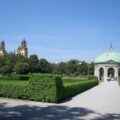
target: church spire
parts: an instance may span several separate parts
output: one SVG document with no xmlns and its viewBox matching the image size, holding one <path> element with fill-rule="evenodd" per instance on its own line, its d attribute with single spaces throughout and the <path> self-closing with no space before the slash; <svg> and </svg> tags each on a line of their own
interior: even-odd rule
<svg viewBox="0 0 120 120">
<path fill-rule="evenodd" d="M 113 49 L 112 42 L 110 45 L 109 52 L 113 51 Z"/>
</svg>

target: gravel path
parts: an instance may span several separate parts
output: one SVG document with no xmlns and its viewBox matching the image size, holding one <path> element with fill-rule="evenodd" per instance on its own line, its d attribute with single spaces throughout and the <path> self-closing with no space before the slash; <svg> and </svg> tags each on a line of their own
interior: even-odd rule
<svg viewBox="0 0 120 120">
<path fill-rule="evenodd" d="M 64 103 L 56 104 L 48 103 L 34 102 L 21 100 L 17 100 L 2 98 L 0 98 L 0 120 L 120 120 L 120 87 L 116 81 L 112 81 L 110 82 L 104 82 L 97 86 L 85 92 L 74 97 L 67 101 L 62 102 Z"/>
</svg>

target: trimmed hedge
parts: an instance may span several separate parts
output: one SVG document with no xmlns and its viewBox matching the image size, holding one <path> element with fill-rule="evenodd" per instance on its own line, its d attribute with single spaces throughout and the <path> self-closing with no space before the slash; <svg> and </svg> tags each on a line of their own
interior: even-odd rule
<svg viewBox="0 0 120 120">
<path fill-rule="evenodd" d="M 0 80 L 29 80 L 30 76 L 29 78 L 29 75 L 11 75 L 9 76 L 0 76 Z"/>
<path fill-rule="evenodd" d="M 77 94 L 85 91 L 97 85 L 98 85 L 98 80 L 85 80 L 87 81 L 83 81 L 77 84 L 72 85 L 64 87 L 64 88 L 63 92 L 64 90 L 63 95 L 63 99 L 70 97 L 71 97 Z"/>
<path fill-rule="evenodd" d="M 0 84 L 0 97 L 5 97 L 19 99 L 29 99 L 30 98 L 30 94 L 28 94 L 28 86 L 24 87 L 26 86 L 11 85 L 4 85 Z"/>
<path fill-rule="evenodd" d="M 29 85 L 25 86 L 13 85 L 6 85 L 0 84 L 0 96 L 2 97 L 6 97 L 20 99 L 26 99 L 38 101 L 47 102 L 57 102 L 62 99 L 62 89 L 63 87 L 61 77 L 59 76 L 47 74 L 37 74 L 39 75 L 35 75 L 31 76 L 30 80 Z"/>
<path fill-rule="evenodd" d="M 30 89 L 32 96 L 31 94 L 31 99 L 34 100 L 46 102 L 57 102 L 62 99 L 62 92 L 63 84 L 60 76 L 48 74 L 39 74 L 37 75 L 33 75 L 30 80 Z"/>
<path fill-rule="evenodd" d="M 98 81 L 96 80 L 88 80 L 82 81 L 79 83 L 78 83 L 64 87 L 60 76 L 56 75 L 48 74 L 35 74 L 30 77 L 29 84 L 24 86 L 16 85 L 4 84 L 0 83 L 0 97 L 6 97 L 20 99 L 24 99 L 38 101 L 47 102 L 51 102 L 55 103 L 60 101 L 61 100 L 65 98 L 67 98 L 82 92 L 91 88 L 98 84 Z"/>
</svg>

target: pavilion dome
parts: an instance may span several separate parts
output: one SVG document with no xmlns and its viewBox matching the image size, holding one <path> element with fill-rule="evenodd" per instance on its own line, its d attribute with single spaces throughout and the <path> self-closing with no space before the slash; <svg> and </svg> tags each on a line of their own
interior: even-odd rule
<svg viewBox="0 0 120 120">
<path fill-rule="evenodd" d="M 104 63 L 109 61 L 113 61 L 119 63 L 120 63 L 120 53 L 118 52 L 113 51 L 111 47 L 109 51 L 102 54 L 97 57 L 96 58 L 94 61 L 94 63 Z"/>
</svg>

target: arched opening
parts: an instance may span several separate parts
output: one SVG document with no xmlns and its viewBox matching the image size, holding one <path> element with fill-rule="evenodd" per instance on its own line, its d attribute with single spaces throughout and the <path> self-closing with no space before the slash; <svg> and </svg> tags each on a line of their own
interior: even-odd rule
<svg viewBox="0 0 120 120">
<path fill-rule="evenodd" d="M 114 68 L 109 68 L 108 71 L 108 80 L 115 80 L 115 72 Z"/>
<path fill-rule="evenodd" d="M 120 69 L 119 67 L 118 74 L 119 79 L 120 77 Z"/>
<path fill-rule="evenodd" d="M 101 68 L 99 70 L 99 80 L 104 80 L 104 70 L 105 69 Z"/>
</svg>

